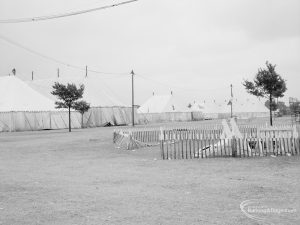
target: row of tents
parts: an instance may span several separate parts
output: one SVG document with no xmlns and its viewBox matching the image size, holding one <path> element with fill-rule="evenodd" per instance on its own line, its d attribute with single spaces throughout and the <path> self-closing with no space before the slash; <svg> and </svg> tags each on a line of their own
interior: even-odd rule
<svg viewBox="0 0 300 225">
<path fill-rule="evenodd" d="M 24 81 L 15 76 L 5 76 L 0 78 L 0 131 L 14 131 L 67 128 L 68 123 L 66 110 L 55 108 L 56 97 L 51 94 L 52 87 L 55 82 L 66 84 L 73 83 L 77 85 L 84 84 L 85 88 L 83 99 L 91 104 L 91 109 L 84 116 L 84 126 L 88 127 L 103 126 L 108 124 L 113 125 L 127 125 L 131 123 L 131 108 L 117 99 L 111 91 L 101 84 L 101 79 L 92 76 L 86 77 L 59 78 L 28 81 Z M 144 123 L 174 121 L 186 121 L 227 117 L 230 112 L 230 107 L 226 101 L 222 102 L 204 102 L 200 103 L 195 101 L 188 105 L 183 103 L 171 93 L 170 95 L 153 95 L 135 111 L 136 115 L 136 119 L 135 123 Z M 245 102 L 241 102 L 237 100 L 232 100 L 235 115 L 239 117 L 250 117 L 267 116 L 268 110 L 260 100 L 254 98 Z M 72 112 L 72 126 L 78 129 L 81 125 L 81 115 L 77 112 Z"/>
</svg>

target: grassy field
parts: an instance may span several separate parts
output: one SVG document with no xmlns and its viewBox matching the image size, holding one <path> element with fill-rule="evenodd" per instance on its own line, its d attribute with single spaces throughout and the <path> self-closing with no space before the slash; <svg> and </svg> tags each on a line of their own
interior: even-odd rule
<svg viewBox="0 0 300 225">
<path fill-rule="evenodd" d="M 266 202 L 271 200 L 277 203 L 276 208 L 294 208 L 297 212 L 287 215 L 267 215 L 267 221 L 276 224 L 299 224 L 300 218 L 300 178 L 300 157 L 267 157 L 243 159 L 237 158 L 225 158 L 193 160 L 161 161 L 158 147 L 128 151 L 116 149 L 112 143 L 112 134 L 113 128 L 96 128 L 92 129 L 76 130 L 69 134 L 66 130 L 52 131 L 9 133 L 0 133 L 0 224 L 11 225 L 56 224 L 68 225 L 87 224 L 150 224 L 157 225 L 162 224 L 173 225 L 180 224 L 184 225 L 195 224 L 261 224 L 243 215 L 240 209 L 240 202 L 250 199 L 259 199 Z"/>
</svg>

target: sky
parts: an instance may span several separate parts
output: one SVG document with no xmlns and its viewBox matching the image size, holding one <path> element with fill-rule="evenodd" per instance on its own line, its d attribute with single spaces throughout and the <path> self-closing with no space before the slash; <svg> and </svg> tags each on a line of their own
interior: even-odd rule
<svg viewBox="0 0 300 225">
<path fill-rule="evenodd" d="M 277 65 L 276 70 L 286 80 L 288 90 L 285 95 L 284 102 L 289 97 L 300 97 L 299 85 L 300 81 L 300 0 L 295 0 L 147 0 L 141 0 L 129 4 L 81 15 L 46 21 L 12 24 L 0 24 L 0 76 L 7 76 L 14 67 L 22 80 L 31 80 L 31 71 L 34 71 L 34 79 L 56 78 L 57 68 L 60 68 L 60 76 L 85 76 L 84 68 L 87 64 L 89 69 L 113 74 L 92 74 L 103 78 L 101 85 L 109 88 L 114 95 L 127 105 L 131 102 L 131 70 L 135 71 L 135 102 L 140 105 L 155 92 L 155 94 L 168 94 L 172 91 L 175 96 L 186 102 L 199 101 L 222 101 L 230 98 L 230 84 L 232 84 L 234 96 L 243 100 L 249 96 L 242 85 L 244 79 L 253 79 L 259 68 L 264 67 L 266 60 Z M 108 5 L 123 1 L 105 0 L 0 0 L 0 20 L 7 19 L 23 18 L 61 13 Z M 82 68 L 81 71 L 38 56 L 2 40 L 1 35 L 41 54 Z"/>
</svg>

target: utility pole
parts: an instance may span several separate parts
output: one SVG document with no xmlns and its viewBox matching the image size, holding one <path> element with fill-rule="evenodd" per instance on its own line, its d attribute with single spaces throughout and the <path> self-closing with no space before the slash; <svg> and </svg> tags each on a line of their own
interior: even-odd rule
<svg viewBox="0 0 300 225">
<path fill-rule="evenodd" d="M 88 75 L 88 67 L 86 65 L 86 73 L 85 77 L 89 76 Z"/>
<path fill-rule="evenodd" d="M 134 75 L 135 75 L 133 70 L 131 71 L 132 81 L 132 126 L 134 127 L 135 126 L 134 117 Z"/>
<path fill-rule="evenodd" d="M 57 70 L 57 76 L 59 79 L 60 74 L 59 67 Z"/>
<path fill-rule="evenodd" d="M 32 82 L 34 78 L 34 72 L 32 70 Z"/>
<path fill-rule="evenodd" d="M 231 89 L 231 105 L 230 103 L 231 107 L 231 119 L 233 116 L 233 85 L 232 84 L 230 85 Z"/>
</svg>

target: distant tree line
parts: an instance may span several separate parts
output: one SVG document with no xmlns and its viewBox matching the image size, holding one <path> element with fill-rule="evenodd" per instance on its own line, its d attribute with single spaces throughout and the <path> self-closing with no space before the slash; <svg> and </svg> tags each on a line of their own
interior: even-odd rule
<svg viewBox="0 0 300 225">
<path fill-rule="evenodd" d="M 279 116 L 293 115 L 297 115 L 300 114 L 300 101 L 292 102 L 289 103 L 289 105 L 286 105 L 285 102 L 279 101 L 275 102 L 275 101 L 272 102 L 271 107 L 270 107 L 270 101 L 268 99 L 265 103 L 265 105 L 270 111 L 270 109 L 274 112 L 276 112 L 276 115 Z"/>
</svg>

